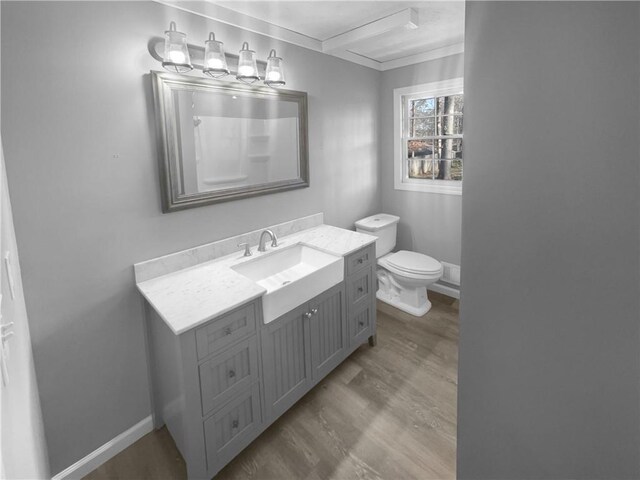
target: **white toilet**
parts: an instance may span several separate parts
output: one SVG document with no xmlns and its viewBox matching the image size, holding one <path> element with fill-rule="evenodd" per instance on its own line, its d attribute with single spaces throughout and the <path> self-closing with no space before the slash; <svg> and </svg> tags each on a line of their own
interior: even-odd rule
<svg viewBox="0 0 640 480">
<path fill-rule="evenodd" d="M 420 253 L 402 250 L 395 253 L 391 253 L 396 244 L 397 226 L 400 217 L 388 214 L 377 214 L 355 222 L 356 231 L 364 233 L 378 237 L 376 244 L 377 269 L 378 289 L 376 295 L 378 299 L 412 315 L 421 316 L 427 313 L 432 305 L 427 296 L 427 286 L 435 282 L 441 277 L 443 270 L 442 264 L 433 258 Z"/>
</svg>

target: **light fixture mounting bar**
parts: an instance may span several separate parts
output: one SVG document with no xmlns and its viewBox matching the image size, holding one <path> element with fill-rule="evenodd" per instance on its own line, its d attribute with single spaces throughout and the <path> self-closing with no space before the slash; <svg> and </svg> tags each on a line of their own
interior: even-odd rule
<svg viewBox="0 0 640 480">
<path fill-rule="evenodd" d="M 347 50 L 355 45 L 389 32 L 401 29 L 414 29 L 418 28 L 418 12 L 412 8 L 407 8 L 396 13 L 392 14 L 328 39 L 322 42 L 322 52 L 328 53 L 340 50 Z"/>
</svg>

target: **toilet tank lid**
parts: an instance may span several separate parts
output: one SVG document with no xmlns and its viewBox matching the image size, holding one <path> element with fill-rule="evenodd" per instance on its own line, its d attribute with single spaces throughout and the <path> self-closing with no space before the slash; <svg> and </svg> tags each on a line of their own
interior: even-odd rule
<svg viewBox="0 0 640 480">
<path fill-rule="evenodd" d="M 381 229 L 389 226 L 399 222 L 399 217 L 394 215 L 388 214 L 376 214 L 357 221 L 355 224 L 356 228 L 367 231 L 377 231 Z"/>
</svg>

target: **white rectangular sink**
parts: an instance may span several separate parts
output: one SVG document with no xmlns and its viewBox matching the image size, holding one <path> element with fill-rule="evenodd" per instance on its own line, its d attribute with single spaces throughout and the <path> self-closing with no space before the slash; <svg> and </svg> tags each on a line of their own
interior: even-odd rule
<svg viewBox="0 0 640 480">
<path fill-rule="evenodd" d="M 291 246 L 278 249 L 251 260 L 231 267 L 235 271 L 255 282 L 267 290 L 263 298 L 263 307 L 264 323 L 268 323 L 296 307 L 311 299 L 331 287 L 343 281 L 344 275 L 344 264 L 343 257 L 332 255 L 302 244 L 296 244 Z"/>
</svg>

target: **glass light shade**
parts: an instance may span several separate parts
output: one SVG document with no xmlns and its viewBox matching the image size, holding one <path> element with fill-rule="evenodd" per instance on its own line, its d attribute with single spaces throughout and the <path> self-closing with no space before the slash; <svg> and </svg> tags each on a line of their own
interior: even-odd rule
<svg viewBox="0 0 640 480">
<path fill-rule="evenodd" d="M 284 86 L 286 82 L 285 81 L 282 58 L 276 56 L 275 50 L 271 50 L 270 54 L 267 60 L 267 64 L 266 69 L 264 83 L 269 86 L 275 87 L 280 86 Z"/>
<path fill-rule="evenodd" d="M 164 55 L 162 65 L 167 70 L 178 73 L 184 73 L 193 69 L 191 62 L 186 40 L 186 34 L 176 31 L 176 23 L 171 21 L 169 30 L 165 31 L 165 42 Z"/>
<path fill-rule="evenodd" d="M 236 77 L 237 79 L 246 83 L 252 83 L 260 79 L 258 73 L 257 64 L 255 56 L 255 51 L 249 50 L 248 43 L 244 41 L 242 48 L 239 53 L 238 68 Z"/>
<path fill-rule="evenodd" d="M 215 36 L 213 32 L 210 32 L 208 41 L 205 41 L 205 48 L 203 73 L 214 78 L 220 78 L 230 73 L 229 69 L 227 64 L 222 42 L 215 40 Z"/>
</svg>

